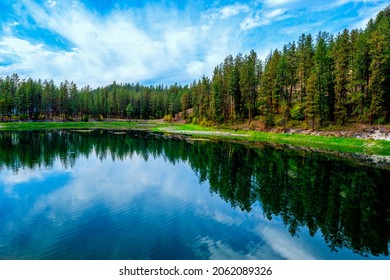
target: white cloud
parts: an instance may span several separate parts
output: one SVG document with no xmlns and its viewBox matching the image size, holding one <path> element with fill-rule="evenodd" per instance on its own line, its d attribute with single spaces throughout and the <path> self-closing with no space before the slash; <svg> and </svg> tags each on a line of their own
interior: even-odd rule
<svg viewBox="0 0 390 280">
<path fill-rule="evenodd" d="M 379 5 L 372 7 L 364 7 L 358 10 L 359 20 L 358 20 L 352 24 L 351 24 L 350 28 L 359 28 L 364 29 L 370 19 L 375 19 L 378 13 L 389 5 L 388 3 L 383 3 Z"/>
<path fill-rule="evenodd" d="M 202 245 L 207 245 L 210 259 L 279 259 L 306 260 L 321 259 L 321 250 L 319 250 L 318 245 L 308 234 L 304 228 L 301 238 L 292 237 L 280 220 L 276 219 L 271 221 L 266 218 L 260 209 L 256 208 L 250 213 L 243 213 L 237 212 L 233 214 L 224 214 L 217 211 L 211 211 L 210 206 L 204 205 L 201 215 L 212 217 L 213 220 L 221 224 L 230 225 L 239 225 L 246 223 L 245 227 L 258 236 L 263 242 L 255 244 L 250 244 L 245 248 L 238 251 L 221 241 L 217 240 L 213 240 L 209 237 L 202 237 L 196 242 L 195 247 L 202 248 Z"/>
<path fill-rule="evenodd" d="M 311 260 L 316 259 L 315 255 L 312 253 L 313 248 L 307 247 L 304 242 L 299 242 L 295 239 L 291 237 L 285 228 L 278 229 L 274 226 L 268 225 L 260 225 L 256 230 L 263 239 L 271 248 L 275 253 L 286 259 L 297 260 Z"/>
<path fill-rule="evenodd" d="M 68 171 L 71 180 L 59 188 L 52 192 L 37 197 L 35 203 L 31 209 L 31 216 L 41 213 L 42 209 L 53 209 L 54 212 L 59 213 L 68 212 L 67 215 L 76 216 L 84 209 L 85 205 L 92 205 L 98 201 L 112 211 L 118 211 L 123 208 L 126 208 L 136 196 L 154 188 L 154 195 L 165 197 L 173 197 L 183 200 L 192 200 L 198 198 L 202 198 L 202 189 L 195 190 L 191 188 L 197 179 L 191 168 L 187 164 L 183 163 L 175 165 L 167 164 L 162 157 L 154 158 L 150 157 L 147 161 L 140 155 L 134 153 L 131 157 L 121 160 L 114 161 L 106 160 L 101 161 L 92 157 L 88 159 L 83 157 L 78 158 L 73 168 Z M 63 168 L 58 161 L 55 165 L 56 170 L 50 171 L 59 173 Z M 46 174 L 41 171 L 35 170 L 37 178 L 44 178 Z M 107 159 L 112 156 L 108 152 Z M 155 170 L 155 172 L 151 172 L 147 170 Z M 34 172 L 32 169 L 29 174 Z M 179 189 L 178 186 L 184 186 Z"/>
<path fill-rule="evenodd" d="M 79 55 L 77 48 L 70 52 L 64 51 L 56 52 L 47 50 L 43 44 L 33 44 L 28 41 L 14 37 L 3 37 L 0 41 L 0 55 L 12 57 L 13 63 L 7 66 L 0 66 L 0 75 L 14 73 L 28 74 L 38 73 L 44 77 L 51 77 L 59 73 L 60 69 L 65 69 L 74 75 L 80 74 L 81 76 L 82 73 L 75 62 Z"/>
<path fill-rule="evenodd" d="M 280 8 L 278 9 L 270 10 L 266 10 L 260 11 L 251 16 L 248 17 L 242 21 L 240 26 L 242 30 L 247 30 L 255 28 L 262 26 L 268 25 L 274 22 L 282 20 L 287 18 L 291 16 L 287 15 L 285 10 Z"/>
<path fill-rule="evenodd" d="M 54 170 L 45 168 L 34 170 L 27 168 L 23 167 L 15 171 L 5 168 L 5 170 L 0 173 L 0 182 L 1 180 L 0 186 L 4 188 L 3 190 L 5 194 L 17 200 L 20 196 L 17 190 L 15 192 L 15 186 L 18 186 L 20 184 L 24 184 L 34 182 L 40 182 L 45 180 L 45 178 L 58 174 L 58 173 L 55 169 L 60 167 L 61 165 L 59 161 L 55 161 L 53 165 Z M 62 170 L 61 174 L 62 173 L 69 172 L 68 170 Z"/>
<path fill-rule="evenodd" d="M 265 0 L 264 3 L 266 5 L 270 7 L 272 7 L 284 5 L 293 3 L 298 1 L 300 0 Z"/>
<path fill-rule="evenodd" d="M 2 24 L 2 30 L 4 34 L 11 35 L 13 32 L 14 27 L 20 26 L 19 25 L 19 23 L 15 21 L 8 21 L 10 22 L 6 22 Z"/>
<path fill-rule="evenodd" d="M 173 5 L 149 4 L 144 8 L 124 9 L 117 6 L 103 15 L 84 6 L 81 1 L 63 0 L 64 1 L 46 0 L 40 5 L 34 0 L 23 0 L 14 5 L 14 16 L 1 25 L 0 46 L 0 76 L 18 73 L 22 78 L 51 79 L 58 83 L 67 79 L 75 82 L 80 86 L 88 84 L 94 87 L 110 83 L 114 80 L 119 82 L 162 83 L 188 83 L 198 79 L 203 75 L 211 76 L 214 67 L 223 61 L 228 54 L 248 53 L 251 48 L 260 54 L 268 54 L 270 49 L 281 48 L 283 44 L 295 40 L 303 32 L 316 34 L 319 28 L 325 28 L 325 31 L 337 32 L 339 26 L 364 27 L 368 19 L 385 6 L 386 1 L 366 0 L 339 0 L 330 4 L 326 1 L 272 0 L 237 1 L 235 4 L 223 6 L 217 2 L 212 2 L 209 9 L 197 8 L 193 11 L 193 6 L 180 10 Z M 317 21 L 303 16 L 310 12 L 320 12 L 325 6 L 329 10 L 349 2 L 363 2 L 359 16 L 353 16 L 343 20 L 320 16 Z M 282 22 L 286 19 L 294 16 L 305 30 L 292 25 L 294 21 Z M 35 29 L 42 31 L 43 37 L 54 34 L 48 41 L 38 36 L 34 38 Z M 261 35 L 256 28 L 266 26 L 267 30 L 261 30 Z M 56 40 L 67 48 L 56 46 Z M 318 26 L 318 22 L 326 24 L 322 27 Z M 282 30 L 282 36 L 274 36 Z"/>
<path fill-rule="evenodd" d="M 190 82 L 204 74 L 211 75 L 212 69 L 228 55 L 240 51 L 241 41 L 237 39 L 235 28 L 228 22 L 219 21 L 211 23 L 204 18 L 193 19 L 174 10 L 163 10 L 168 8 L 148 6 L 145 10 L 115 10 L 103 16 L 88 10 L 78 2 L 66 2 L 47 1 L 41 6 L 32 1 L 26 1 L 25 10 L 34 20 L 39 27 L 59 36 L 71 47 L 58 52 L 45 43 L 9 35 L 5 37 L 0 37 L 0 52 L 15 58 L 11 65 L 0 66 L 0 76 L 15 72 L 35 78 L 53 78 L 57 83 L 66 79 L 74 81 L 81 86 L 88 84 L 92 86 L 106 85 L 114 80 L 118 82 L 140 82 L 154 80 L 164 77 L 164 83 L 175 82 Z M 220 18 L 227 18 L 247 9 L 245 5 L 233 5 L 221 9 Z"/>
<path fill-rule="evenodd" d="M 334 5 L 336 6 L 340 6 L 344 5 L 348 3 L 373 3 L 382 2 L 382 0 L 336 0 L 338 1 L 334 1 Z"/>
<path fill-rule="evenodd" d="M 51 8 L 55 7 L 57 5 L 57 1 L 49 0 L 48 0 L 45 2 L 47 3 L 45 4 Z"/>
<path fill-rule="evenodd" d="M 269 11 L 271 12 L 265 14 L 265 18 L 272 19 L 281 15 L 284 13 L 284 10 L 280 9 L 276 9 L 272 11 Z"/>
<path fill-rule="evenodd" d="M 11 171 L 7 172 L 6 173 L 2 175 L 2 179 L 4 186 L 8 189 L 9 189 L 18 184 L 25 183 L 29 182 L 33 180 L 37 180 L 39 181 L 43 180 L 43 174 L 41 173 L 36 173 L 31 170 L 27 169 L 20 169 L 19 171 L 15 173 Z"/>
<path fill-rule="evenodd" d="M 281 33 L 284 33 L 289 35 L 293 35 L 305 33 L 310 33 L 314 35 L 316 35 L 316 33 L 313 33 L 313 30 L 320 29 L 324 26 L 325 22 L 323 21 L 319 21 L 319 22 L 304 24 L 289 26 L 282 29 L 281 28 Z"/>
<path fill-rule="evenodd" d="M 266 244 L 247 244 L 247 247 L 243 250 L 238 250 L 231 247 L 231 245 L 221 241 L 222 240 L 214 240 L 207 236 L 199 239 L 194 245 L 194 251 L 199 255 L 207 254 L 207 258 L 211 260 L 246 260 L 279 259 L 280 257 L 276 255 L 270 250 Z M 201 252 L 205 247 L 207 248 L 207 252 Z"/>
<path fill-rule="evenodd" d="M 236 4 L 228 6 L 221 8 L 219 12 L 222 19 L 227 19 L 231 17 L 239 14 L 242 12 L 247 12 L 250 10 L 249 6 L 241 4 L 236 3 Z"/>
<path fill-rule="evenodd" d="M 202 17 L 210 21 L 221 20 L 225 20 L 241 14 L 245 14 L 251 11 L 251 7 L 249 5 L 245 4 L 236 3 L 236 4 L 224 6 L 221 7 L 208 10 L 202 13 Z"/>
<path fill-rule="evenodd" d="M 205 73 L 205 69 L 206 65 L 205 62 L 201 61 L 190 61 L 186 66 L 186 71 L 189 75 L 197 77 L 201 77 L 199 76 L 203 73 Z"/>
<path fill-rule="evenodd" d="M 314 11 L 318 11 L 329 10 L 337 8 L 350 3 L 363 3 L 363 5 L 369 5 L 373 4 L 377 5 L 375 6 L 380 5 L 385 7 L 389 4 L 385 2 L 387 1 L 381 0 L 339 0 L 335 1 L 323 1 L 325 2 L 314 6 Z"/>
</svg>

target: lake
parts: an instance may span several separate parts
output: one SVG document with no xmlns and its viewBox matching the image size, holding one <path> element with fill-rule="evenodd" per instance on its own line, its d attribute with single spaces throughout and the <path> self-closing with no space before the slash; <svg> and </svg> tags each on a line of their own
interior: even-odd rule
<svg viewBox="0 0 390 280">
<path fill-rule="evenodd" d="M 156 134 L 139 131 L 118 132 L 110 131 L 30 131 L 26 132 L 0 132 L 0 259 L 143 259 L 389 259 L 390 219 L 390 166 L 379 157 L 365 157 L 360 155 L 313 151 L 267 144 L 244 144 L 169 138 Z"/>
</svg>

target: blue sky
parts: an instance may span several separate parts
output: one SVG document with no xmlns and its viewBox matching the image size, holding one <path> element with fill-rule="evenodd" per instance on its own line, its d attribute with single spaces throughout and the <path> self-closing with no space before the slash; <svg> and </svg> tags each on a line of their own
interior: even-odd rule
<svg viewBox="0 0 390 280">
<path fill-rule="evenodd" d="M 0 77 L 18 73 L 21 78 L 52 79 L 57 83 L 66 80 L 74 81 L 80 86 L 88 85 L 95 87 L 109 84 L 114 81 L 121 82 L 139 82 L 145 84 L 168 84 L 176 83 L 186 84 L 198 79 L 203 75 L 211 76 L 213 68 L 229 54 L 247 53 L 253 48 L 263 60 L 271 49 L 280 48 L 286 43 L 296 41 L 302 33 L 316 35 L 320 30 L 336 34 L 346 28 L 365 28 L 367 21 L 388 5 L 388 1 L 378 0 L 340 0 L 334 1 L 314 0 L 260 0 L 238 1 L 222 0 L 218 1 L 196 0 L 171 1 L 109 0 L 21 0 L 17 1 L 0 0 Z"/>
</svg>

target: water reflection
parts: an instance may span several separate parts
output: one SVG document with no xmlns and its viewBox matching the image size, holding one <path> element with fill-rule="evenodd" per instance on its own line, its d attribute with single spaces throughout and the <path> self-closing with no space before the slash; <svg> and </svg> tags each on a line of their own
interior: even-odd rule
<svg viewBox="0 0 390 280">
<path fill-rule="evenodd" d="M 274 148 L 265 146 L 254 148 L 237 144 L 174 140 L 139 132 L 120 134 L 105 131 L 83 132 L 0 132 L 0 258 L 23 259 L 155 259 L 323 259 L 373 257 L 387 258 L 390 232 L 390 192 L 387 186 L 390 173 L 387 169 L 379 168 L 317 153 Z"/>
</svg>

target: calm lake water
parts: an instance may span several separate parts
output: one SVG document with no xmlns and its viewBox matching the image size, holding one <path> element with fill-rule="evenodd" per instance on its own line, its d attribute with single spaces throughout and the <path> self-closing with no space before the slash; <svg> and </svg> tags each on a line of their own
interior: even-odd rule
<svg viewBox="0 0 390 280">
<path fill-rule="evenodd" d="M 53 132 L 0 132 L 0 259 L 388 259 L 390 232 L 390 170 L 385 166 L 373 166 L 355 156 L 346 157 L 261 145 L 252 148 L 247 145 L 219 142 L 174 140 L 139 132 L 116 133 L 104 131 L 84 132 L 57 131 Z"/>
</svg>

